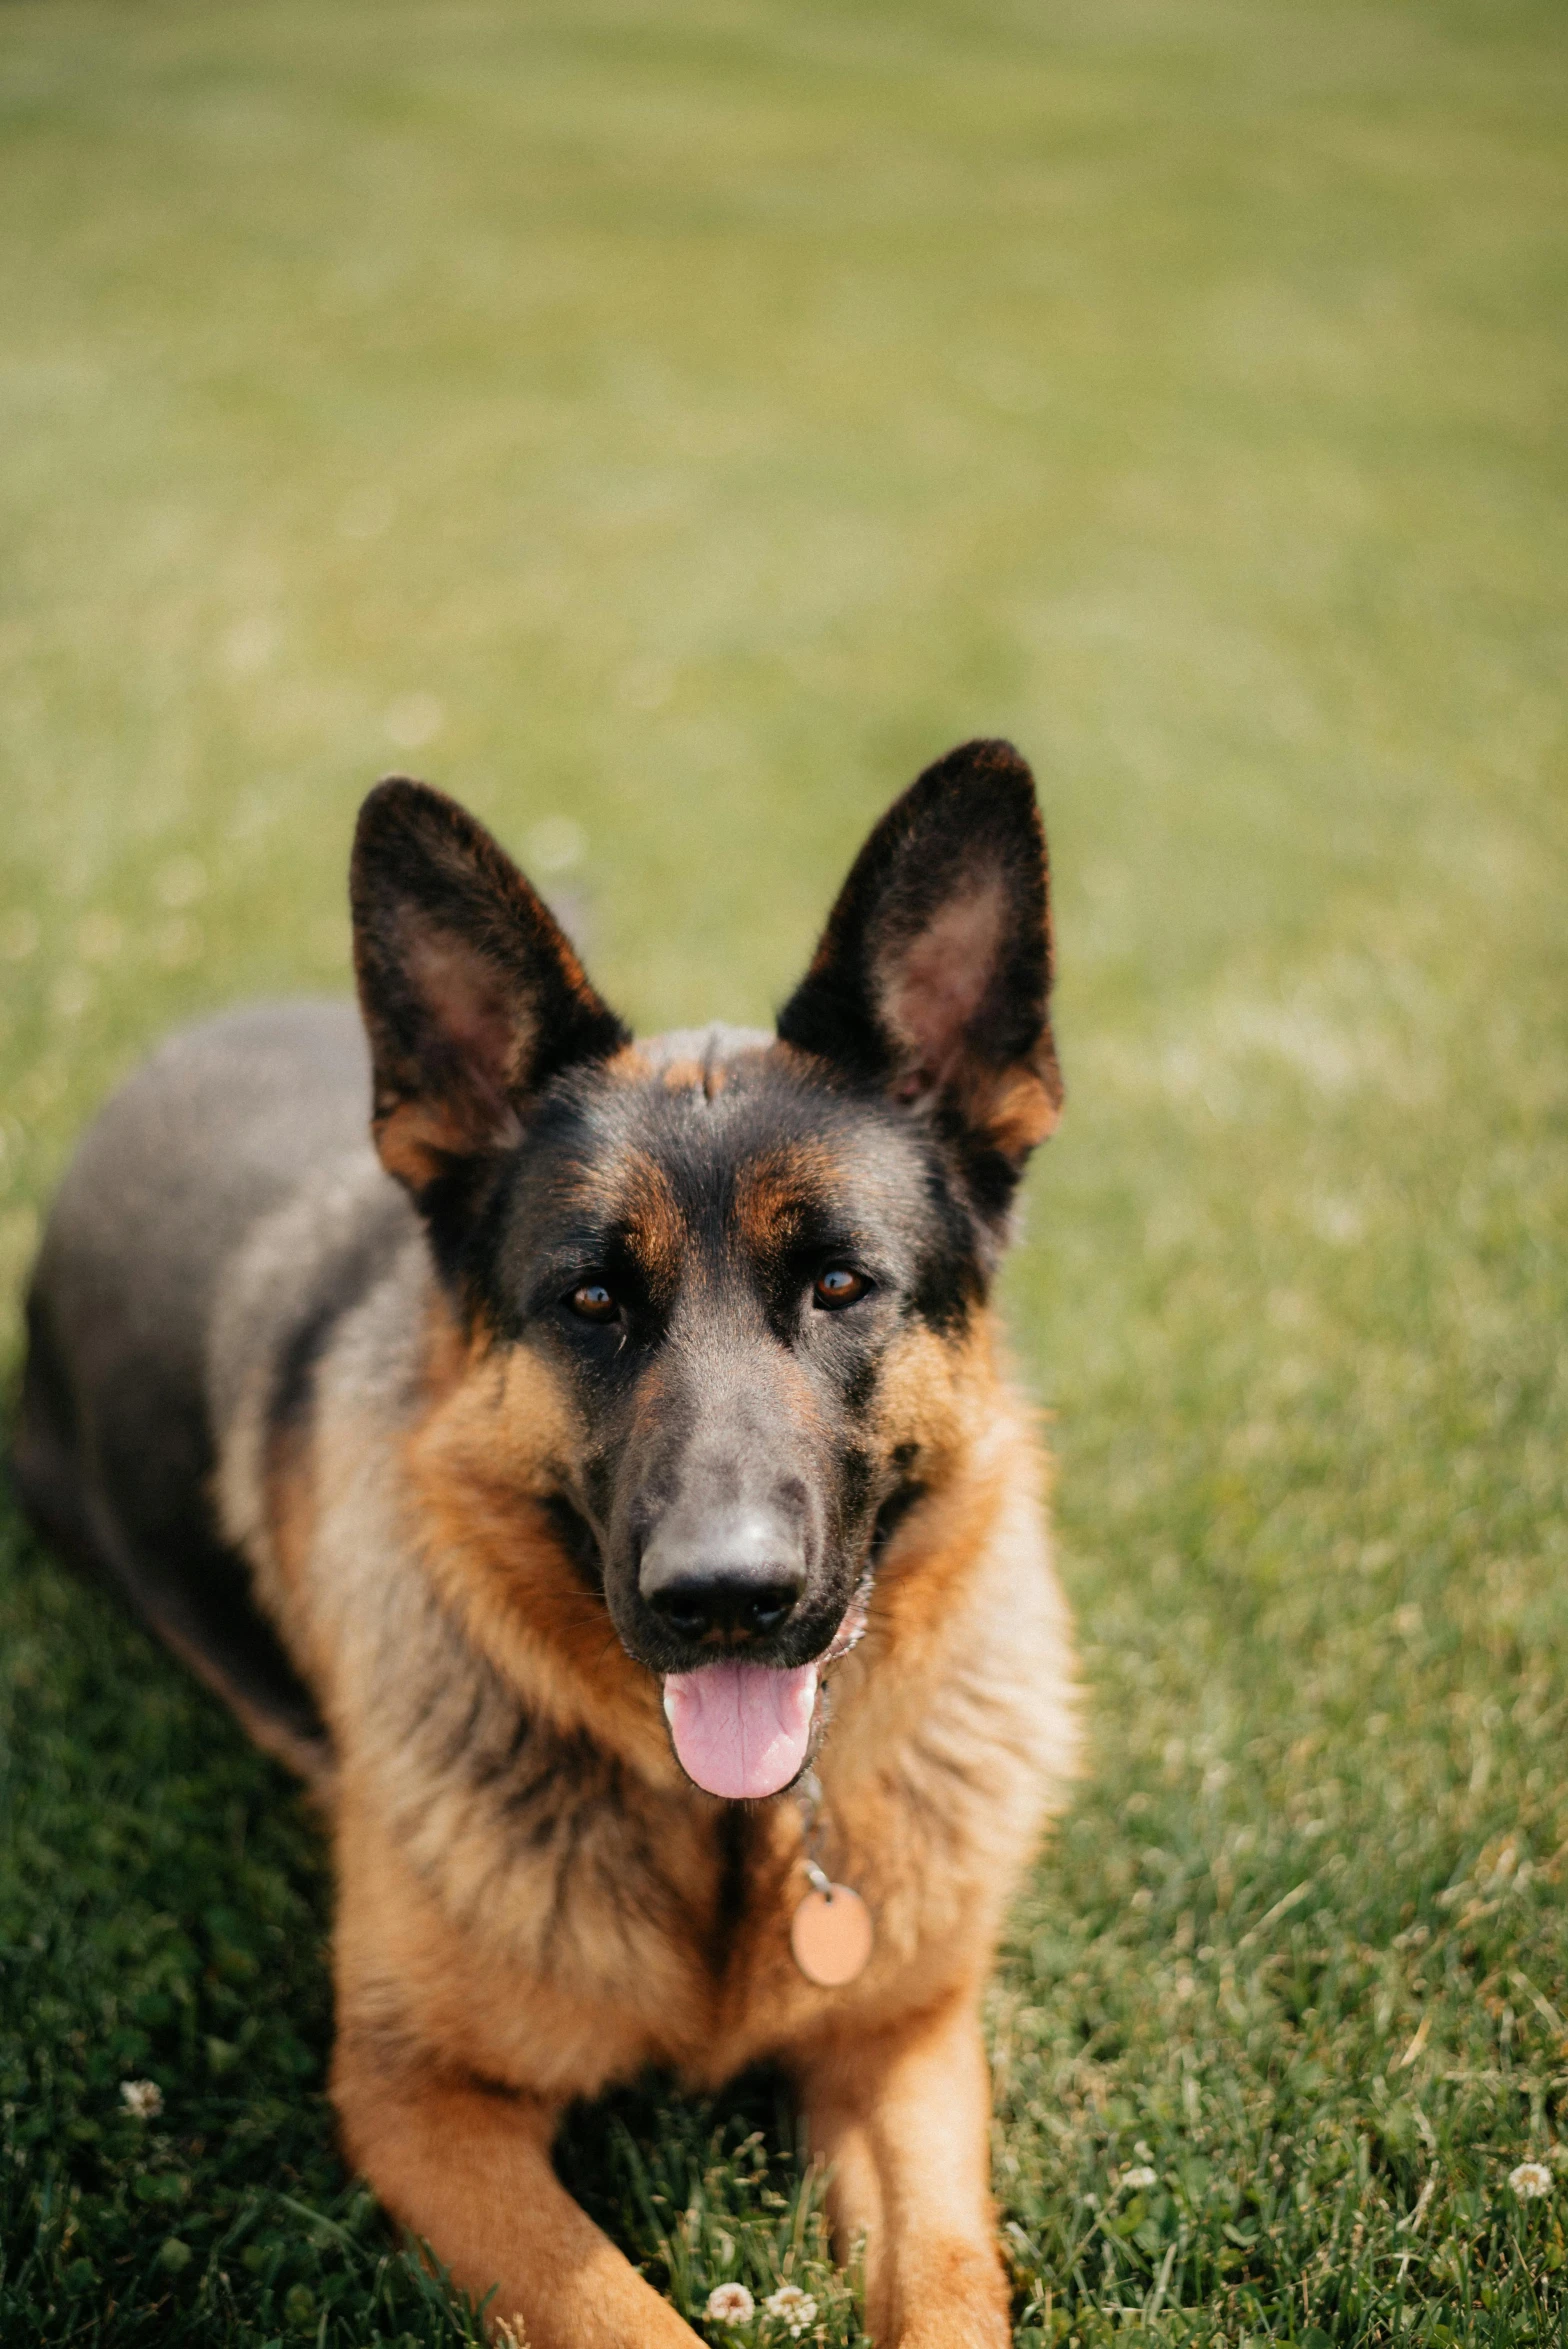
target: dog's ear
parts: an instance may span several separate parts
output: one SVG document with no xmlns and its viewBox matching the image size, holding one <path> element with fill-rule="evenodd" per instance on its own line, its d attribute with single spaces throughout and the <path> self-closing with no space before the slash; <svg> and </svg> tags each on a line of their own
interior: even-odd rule
<svg viewBox="0 0 1568 2349">
<path fill-rule="evenodd" d="M 777 1021 L 781 1039 L 906 1102 L 920 1101 L 962 1143 L 986 1204 L 1003 1204 L 1030 1150 L 1053 1130 L 1063 1097 L 1049 1014 L 1052 969 L 1047 850 L 1029 767 L 1008 742 L 978 740 L 962 746 L 925 771 L 876 826 L 848 875 L 809 970 Z"/>
<path fill-rule="evenodd" d="M 375 786 L 360 809 L 350 873 L 356 974 L 373 1063 L 373 1135 L 383 1164 L 428 1211 L 498 1149 L 519 1138 L 529 1097 L 559 1071 L 576 1063 L 605 1057 L 629 1040 L 627 1031 L 594 991 L 560 926 L 490 834 L 458 804 L 426 785 L 394 776 Z"/>
</svg>

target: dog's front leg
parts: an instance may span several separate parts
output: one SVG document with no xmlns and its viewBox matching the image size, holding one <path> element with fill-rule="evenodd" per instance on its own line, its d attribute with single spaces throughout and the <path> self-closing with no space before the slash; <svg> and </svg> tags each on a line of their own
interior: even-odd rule
<svg viewBox="0 0 1568 2349">
<path fill-rule="evenodd" d="M 476 2301 L 498 2286 L 488 2312 L 492 2329 L 504 2318 L 531 2349 L 700 2349 L 695 2333 L 643 2279 L 562 2187 L 552 2167 L 550 2150 L 559 2108 L 536 2099 L 432 2073 L 387 2069 L 370 2054 L 357 2054 L 351 2038 L 339 2042 L 332 2085 L 348 2153 L 391 2213 L 427 2242 Z"/>
<path fill-rule="evenodd" d="M 841 2257 L 864 2243 L 867 2328 L 880 2349 L 1004 2349 L 1010 2337 L 1007 2285 L 996 2246 L 989 2183 L 990 2078 L 978 2022 L 978 1991 L 969 1989 L 933 2010 L 884 2032 L 822 2042 L 797 2066 L 812 2149 L 830 2165 L 829 2206 Z"/>
</svg>

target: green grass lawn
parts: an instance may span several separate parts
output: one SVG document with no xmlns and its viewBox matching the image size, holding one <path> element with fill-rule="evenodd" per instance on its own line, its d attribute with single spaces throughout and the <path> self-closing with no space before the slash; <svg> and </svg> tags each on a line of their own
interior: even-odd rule
<svg viewBox="0 0 1568 2349">
<path fill-rule="evenodd" d="M 1023 1375 L 1054 1414 L 1063 1566 L 1082 1624 L 1091 1769 L 1016 1912 L 994 1990 L 995 2172 L 1022 2343 L 1549 2343 L 1568 2326 L 1568 1381 L 1568 831 L 1563 688 L 1568 517 L 1568 19 L 1546 0 L 441 0 L 10 2 L 0 33 L 0 1351 L 15 1370 L 17 1291 L 48 1193 L 92 1105 L 171 1021 L 255 992 L 345 985 L 344 857 L 357 796 L 381 769 L 410 766 L 467 798 L 570 902 L 604 988 L 642 1024 L 765 1013 L 784 996 L 859 834 L 917 766 L 970 732 L 1010 732 L 1037 764 L 1057 866 L 1066 1120 L 1035 1175 L 1006 1297 Z M 0 1521 L 0 2337 L 9 2342 L 394 2344 L 472 2337 L 337 2163 L 326 2102 L 328 1881 L 310 1814 L 177 1668 L 38 1551 L 6 1502 Z M 768 2082 L 695 2106 L 650 2085 L 573 2124 L 562 2162 L 582 2197 L 690 2315 L 725 2275 L 809 2283 L 827 2343 L 859 2337 Z M 1507 2181 L 1527 2158 L 1556 2169 L 1556 2193 L 1524 2201 Z M 160 2117 L 122 2110 L 124 2079 L 160 2085 Z"/>
</svg>

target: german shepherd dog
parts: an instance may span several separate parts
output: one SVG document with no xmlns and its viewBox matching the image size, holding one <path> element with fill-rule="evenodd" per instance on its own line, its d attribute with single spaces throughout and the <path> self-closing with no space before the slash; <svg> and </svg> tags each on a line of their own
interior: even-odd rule
<svg viewBox="0 0 1568 2349">
<path fill-rule="evenodd" d="M 1042 1524 L 1042 1463 L 1029 1413 L 1006 1384 L 987 1301 L 1020 1170 L 1058 1116 L 1046 852 L 1029 769 L 1007 743 L 973 742 L 928 769 L 871 832 L 774 1035 L 715 1027 L 634 1044 L 530 884 L 465 810 L 414 780 L 381 782 L 360 813 L 350 882 L 362 1027 L 346 1009 L 304 1004 L 231 1014 L 173 1040 L 111 1102 L 83 1143 L 51 1215 L 33 1282 L 16 1473 L 35 1522 L 130 1601 L 323 1801 L 337 1852 L 335 2100 L 347 2152 L 391 2211 L 536 2349 L 692 2349 L 696 2336 L 566 2195 L 550 2158 L 562 2108 L 657 2065 L 704 2087 L 768 2059 L 797 2087 L 842 2255 L 863 2247 L 868 2330 L 899 2349 L 985 2349 L 1010 2337 L 988 2188 L 989 2077 L 977 2009 L 1005 1902 L 1073 1762 L 1071 1639 Z"/>
</svg>

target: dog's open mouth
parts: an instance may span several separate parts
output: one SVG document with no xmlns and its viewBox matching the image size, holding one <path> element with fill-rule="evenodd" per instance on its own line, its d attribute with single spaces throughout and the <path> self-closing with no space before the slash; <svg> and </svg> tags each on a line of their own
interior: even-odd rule
<svg viewBox="0 0 1568 2349">
<path fill-rule="evenodd" d="M 761 1799 L 779 1792 L 797 1776 L 804 1763 L 811 1734 L 820 1668 L 816 1661 L 789 1670 L 727 1660 L 664 1677 L 663 1701 L 678 1759 L 689 1777 L 707 1792 L 729 1799 Z"/>
<path fill-rule="evenodd" d="M 867 1568 L 830 1644 L 815 1660 L 789 1670 L 729 1660 L 663 1677 L 663 1704 L 678 1759 L 687 1775 L 703 1790 L 728 1799 L 763 1799 L 783 1790 L 798 1776 L 806 1761 L 814 1723 L 821 1673 L 859 1643 L 867 1628 L 873 1574 Z"/>
</svg>

